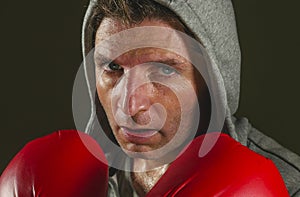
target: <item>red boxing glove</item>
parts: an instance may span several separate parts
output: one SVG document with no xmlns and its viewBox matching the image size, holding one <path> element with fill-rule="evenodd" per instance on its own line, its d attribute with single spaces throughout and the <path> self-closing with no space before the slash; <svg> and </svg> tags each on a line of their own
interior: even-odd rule
<svg viewBox="0 0 300 197">
<path fill-rule="evenodd" d="M 77 131 L 71 130 L 59 131 L 45 137 L 37 139 L 27 144 L 13 159 L 3 173 L 0 179 L 0 196 L 3 197 L 87 197 L 100 197 L 107 196 L 108 182 L 108 166 L 99 160 L 105 161 L 105 157 L 102 151 L 94 139 L 87 135 Z M 83 144 L 82 140 L 87 144 L 89 149 Z M 89 150 L 93 150 L 92 154 Z"/>
<path fill-rule="evenodd" d="M 250 150 L 246 147 L 237 142 L 227 135 L 218 133 L 210 133 L 205 136 L 214 139 L 218 134 L 220 136 L 214 147 L 208 154 L 201 158 L 198 155 L 204 136 L 200 136 L 193 141 L 183 154 L 180 155 L 170 166 L 166 172 L 147 195 L 147 197 L 166 196 L 186 197 L 187 196 L 202 196 L 206 197 L 217 196 L 256 196 L 261 196 L 266 197 L 273 196 L 284 197 L 289 195 L 281 176 L 272 161 Z"/>
</svg>

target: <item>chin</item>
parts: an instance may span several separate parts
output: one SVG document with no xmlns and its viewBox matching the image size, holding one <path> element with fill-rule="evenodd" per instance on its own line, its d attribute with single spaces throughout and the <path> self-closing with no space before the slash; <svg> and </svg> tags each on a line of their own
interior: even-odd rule
<svg viewBox="0 0 300 197">
<path fill-rule="evenodd" d="M 160 164 L 164 164 L 172 162 L 176 157 L 177 156 L 176 151 L 172 150 L 168 150 L 165 148 L 164 147 L 155 149 L 145 148 L 146 147 L 140 148 L 135 148 L 135 150 L 132 146 L 132 149 L 123 149 L 124 152 L 130 157 L 134 159 L 141 159 L 145 160 L 154 161 Z"/>
<path fill-rule="evenodd" d="M 156 151 L 148 147 L 144 147 L 139 145 L 140 146 L 134 145 L 128 145 L 127 148 L 122 148 L 123 150 L 129 157 L 134 158 L 139 158 L 143 159 L 152 160 L 158 159 L 162 156 L 160 156 L 154 153 L 158 151 Z"/>
<path fill-rule="evenodd" d="M 137 152 L 125 151 L 126 154 L 130 157 L 136 159 L 152 160 L 156 160 L 160 158 L 158 156 L 153 154 L 150 152 Z"/>
</svg>

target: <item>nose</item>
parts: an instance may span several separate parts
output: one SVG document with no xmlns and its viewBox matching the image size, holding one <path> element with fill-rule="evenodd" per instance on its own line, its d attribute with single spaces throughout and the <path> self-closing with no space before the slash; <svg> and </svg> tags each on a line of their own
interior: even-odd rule
<svg viewBox="0 0 300 197">
<path fill-rule="evenodd" d="M 120 99 L 121 105 L 122 110 L 127 114 L 133 117 L 134 116 L 140 112 L 143 112 L 148 111 L 151 105 L 151 95 L 153 91 L 153 87 L 151 83 L 147 78 L 147 74 L 146 76 L 145 71 L 143 68 L 137 68 L 143 66 L 135 66 L 135 67 L 131 69 L 126 73 L 124 78 L 125 82 L 123 85 L 122 90 L 123 88 L 122 94 Z"/>
<path fill-rule="evenodd" d="M 128 111 L 130 116 L 134 116 L 140 112 L 147 111 L 148 111 L 151 105 L 150 102 L 150 100 L 147 94 L 148 90 L 147 91 L 148 87 L 143 87 L 149 85 L 142 85 L 144 86 L 140 87 L 134 91 L 130 96 L 129 94 Z"/>
</svg>

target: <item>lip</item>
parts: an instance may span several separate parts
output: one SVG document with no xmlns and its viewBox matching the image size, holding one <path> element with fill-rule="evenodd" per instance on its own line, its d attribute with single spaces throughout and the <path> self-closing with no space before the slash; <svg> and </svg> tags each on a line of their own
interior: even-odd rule
<svg viewBox="0 0 300 197">
<path fill-rule="evenodd" d="M 126 139 L 134 143 L 141 143 L 146 142 L 152 137 L 159 132 L 157 130 L 149 129 L 130 129 L 125 127 L 121 127 L 121 130 L 124 135 Z"/>
</svg>

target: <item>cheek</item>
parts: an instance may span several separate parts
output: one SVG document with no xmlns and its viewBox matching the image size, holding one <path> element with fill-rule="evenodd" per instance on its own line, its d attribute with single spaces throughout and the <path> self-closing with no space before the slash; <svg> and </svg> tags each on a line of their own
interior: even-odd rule
<svg viewBox="0 0 300 197">
<path fill-rule="evenodd" d="M 167 118 L 166 122 L 164 126 L 164 129 L 171 133 L 175 132 L 177 130 L 179 123 L 181 119 L 181 107 L 178 99 L 175 93 L 170 89 L 166 87 L 162 87 L 158 88 L 158 90 L 159 92 L 156 97 L 156 101 L 164 106 L 167 112 Z"/>
<path fill-rule="evenodd" d="M 192 73 L 191 76 L 185 74 L 185 78 L 190 84 L 189 86 L 185 86 L 184 83 L 178 81 L 173 83 L 173 88 L 176 89 L 176 92 L 172 91 L 171 89 L 167 88 L 162 89 L 161 96 L 160 98 L 163 98 L 164 103 L 163 104 L 166 108 L 168 113 L 168 117 L 167 121 L 165 125 L 165 129 L 171 134 L 177 133 L 180 124 L 182 130 L 181 135 L 186 135 L 187 131 L 190 130 L 191 125 L 191 121 L 193 121 L 196 112 L 195 110 L 198 104 L 197 93 L 196 86 L 197 88 L 196 81 L 195 83 Z"/>
<path fill-rule="evenodd" d="M 95 71 L 96 73 L 96 86 L 105 89 L 112 89 L 115 84 L 119 78 L 120 77 L 119 75 L 121 74 L 117 73 L 110 73 L 100 68 L 96 67 Z"/>
<path fill-rule="evenodd" d="M 103 108 L 107 108 L 109 106 L 108 103 L 109 105 L 109 100 L 110 94 L 108 90 L 104 88 L 97 86 L 97 90 L 98 98 L 100 102 L 103 107 Z"/>
<path fill-rule="evenodd" d="M 101 77 L 104 76 L 97 73 L 96 76 L 96 88 L 98 96 L 98 98 L 103 108 L 108 116 L 109 116 L 111 107 L 111 98 L 110 100 L 111 94 L 112 85 L 110 82 L 108 78 Z"/>
<path fill-rule="evenodd" d="M 154 98 L 156 102 L 160 103 L 165 106 L 166 110 L 169 111 L 177 111 L 178 106 L 180 105 L 179 102 L 179 101 L 176 95 L 172 89 L 163 85 L 159 84 L 155 84 Z"/>
<path fill-rule="evenodd" d="M 101 115 L 101 113 L 105 113 L 105 115 L 107 118 L 107 120 L 111 130 L 114 132 L 115 131 L 117 126 L 114 115 L 112 110 L 111 97 L 111 92 L 109 88 L 107 88 L 97 85 L 97 92 L 99 101 L 102 106 L 102 107 L 104 111 L 97 111 L 98 118 L 102 118 L 105 116 Z"/>
<path fill-rule="evenodd" d="M 110 100 L 111 94 L 112 91 L 116 83 L 120 77 L 119 75 L 121 74 L 117 73 L 109 73 L 106 71 L 102 69 L 96 67 L 96 71 L 95 69 L 96 75 L 96 86 L 98 95 L 100 100 L 103 105 L 108 101 L 105 100 Z"/>
</svg>

